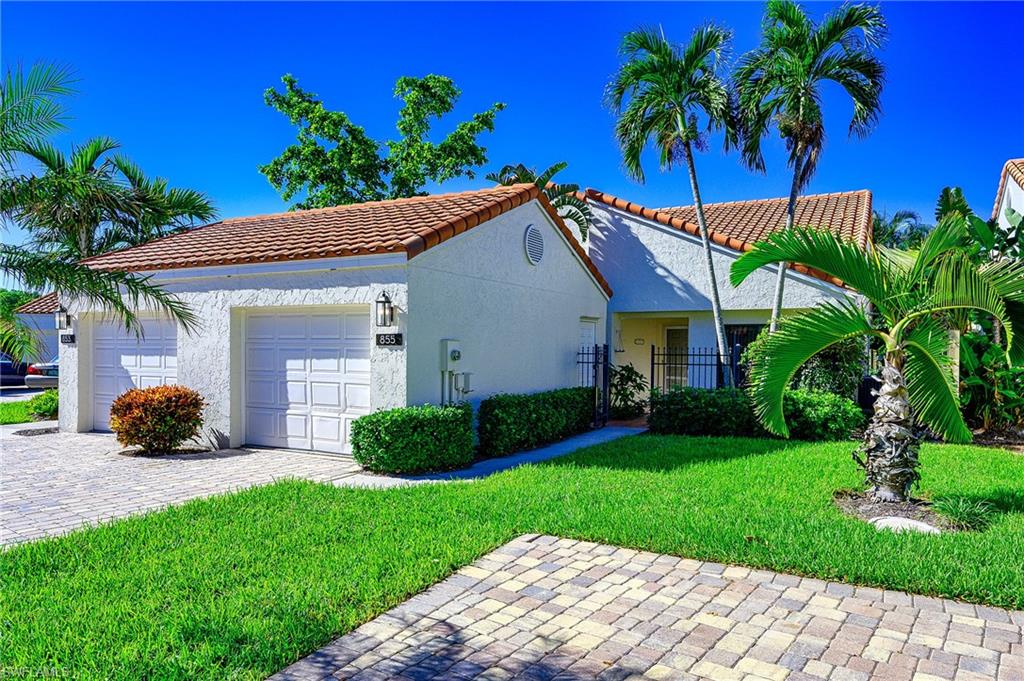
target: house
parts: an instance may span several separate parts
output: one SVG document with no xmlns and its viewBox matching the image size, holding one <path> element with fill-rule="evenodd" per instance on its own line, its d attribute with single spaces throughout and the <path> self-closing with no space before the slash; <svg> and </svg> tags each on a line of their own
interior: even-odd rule
<svg viewBox="0 0 1024 681">
<path fill-rule="evenodd" d="M 590 231 L 589 255 L 615 291 L 608 310 L 608 335 L 614 351 L 611 359 L 615 365 L 630 364 L 661 389 L 677 384 L 712 388 L 720 383 L 715 334 L 702 247 L 693 206 L 650 209 L 590 188 L 586 193 L 595 218 Z M 769 321 L 777 271 L 773 266 L 755 273 L 736 289 L 728 282 L 731 264 L 755 243 L 785 226 L 787 198 L 704 204 L 728 345 L 737 356 Z M 867 249 L 871 241 L 872 215 L 870 191 L 858 191 L 799 197 L 794 218 L 797 226 L 831 230 Z M 786 311 L 800 310 L 846 296 L 849 292 L 828 276 L 798 266 L 787 270 L 784 304 Z"/>
<path fill-rule="evenodd" d="M 82 261 L 95 268 L 143 273 L 188 304 L 198 319 L 194 329 L 154 316 L 143 316 L 144 335 L 138 338 L 90 307 L 68 301 L 74 342 L 60 344 L 61 430 L 75 431 L 108 430 L 110 402 L 128 387 L 180 383 L 194 388 L 206 399 L 205 430 L 215 446 L 261 445 L 338 452 L 348 452 L 351 421 L 373 410 L 467 398 L 474 402 L 495 392 L 531 392 L 577 384 L 577 354 L 580 344 L 604 343 L 610 286 L 538 188 L 525 184 L 474 191 L 231 219 Z"/>
<path fill-rule="evenodd" d="M 38 347 L 37 356 L 29 361 L 39 361 L 48 362 L 58 356 L 58 336 L 54 320 L 54 314 L 59 308 L 57 293 L 49 293 L 31 300 L 15 309 L 16 318 L 33 332 L 38 341 Z"/>
<path fill-rule="evenodd" d="M 1024 158 L 1007 160 L 1002 170 L 992 214 L 992 218 L 1003 231 L 1010 231 L 1011 227 L 1006 214 L 1008 208 L 1020 214 L 1024 214 Z"/>
</svg>

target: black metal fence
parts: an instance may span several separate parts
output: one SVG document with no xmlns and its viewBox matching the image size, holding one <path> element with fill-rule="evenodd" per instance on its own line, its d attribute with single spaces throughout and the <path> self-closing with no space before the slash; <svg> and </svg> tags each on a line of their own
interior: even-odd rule
<svg viewBox="0 0 1024 681">
<path fill-rule="evenodd" d="M 652 390 L 666 391 L 674 387 L 692 387 L 708 389 L 727 386 L 726 371 L 730 372 L 734 386 L 741 387 L 745 385 L 746 378 L 744 369 L 740 362 L 742 347 L 737 343 L 728 355 L 719 354 L 717 348 L 662 348 L 652 345 L 650 359 L 650 386 Z"/>
<path fill-rule="evenodd" d="M 593 423 L 595 427 L 602 427 L 607 424 L 609 412 L 609 353 L 607 345 L 596 345 L 592 346 L 582 346 L 577 354 L 577 370 L 579 387 L 594 387 L 594 418 Z"/>
</svg>

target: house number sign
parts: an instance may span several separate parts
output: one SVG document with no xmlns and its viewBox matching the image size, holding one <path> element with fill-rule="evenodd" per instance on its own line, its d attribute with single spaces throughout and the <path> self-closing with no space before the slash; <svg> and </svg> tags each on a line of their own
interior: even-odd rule
<svg viewBox="0 0 1024 681">
<path fill-rule="evenodd" d="M 376 346 L 403 346 L 403 334 L 399 333 L 384 333 L 382 334 L 376 334 Z"/>
</svg>

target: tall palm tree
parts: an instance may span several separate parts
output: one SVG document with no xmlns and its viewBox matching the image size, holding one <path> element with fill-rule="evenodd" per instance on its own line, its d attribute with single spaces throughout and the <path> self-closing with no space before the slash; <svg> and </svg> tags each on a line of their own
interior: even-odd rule
<svg viewBox="0 0 1024 681">
<path fill-rule="evenodd" d="M 552 165 L 540 173 L 522 164 L 510 164 L 503 166 L 498 172 L 486 174 L 486 179 L 504 186 L 522 183 L 533 183 L 539 188 L 561 217 L 574 223 L 579 231 L 582 240 L 586 241 L 593 214 L 588 203 L 577 196 L 579 189 L 578 184 L 553 182 L 554 176 L 566 168 L 569 164 L 563 161 Z"/>
<path fill-rule="evenodd" d="M 849 135 L 866 136 L 881 113 L 881 96 L 884 80 L 884 66 L 871 50 L 880 45 L 886 30 L 886 23 L 879 9 L 868 5 L 845 5 L 826 15 L 820 24 L 815 24 L 797 3 L 790 0 L 768 0 L 764 19 L 761 45 L 741 58 L 735 73 L 743 132 L 742 157 L 748 166 L 763 173 L 765 167 L 760 145 L 773 122 L 786 145 L 789 165 L 793 171 L 787 211 L 786 230 L 793 230 L 797 197 L 808 184 L 816 169 L 825 141 L 822 86 L 829 82 L 839 85 L 852 99 L 853 113 L 849 128 Z M 781 313 L 787 263 L 778 264 L 770 330 L 775 331 Z"/>
<path fill-rule="evenodd" d="M 884 346 L 882 382 L 857 460 L 865 471 L 870 496 L 882 502 L 905 501 L 913 484 L 919 479 L 918 450 L 922 424 L 950 442 L 968 442 L 972 436 L 961 415 L 953 364 L 948 354 L 949 330 L 956 328 L 963 311 L 976 311 L 996 318 L 1006 330 L 1004 351 L 1011 364 L 1024 361 L 1024 261 L 1006 259 L 978 264 L 972 258 L 967 218 L 958 213 L 945 217 L 926 237 L 917 251 L 903 251 L 880 246 L 869 252 L 828 232 L 798 229 L 774 234 L 738 259 L 732 266 L 731 281 L 736 286 L 761 266 L 787 262 L 802 264 L 838 278 L 869 300 L 876 313 L 870 316 L 852 302 L 830 303 L 784 319 L 776 332 L 767 336 L 763 362 L 755 363 L 750 372 L 750 388 L 756 414 L 768 430 L 782 436 L 789 435 L 782 408 L 782 392 L 800 366 L 818 351 L 848 338 L 873 337 Z"/>
<path fill-rule="evenodd" d="M 662 170 L 668 170 L 681 161 L 686 164 L 702 244 L 719 355 L 724 357 L 728 354 L 717 281 L 693 151 L 706 149 L 707 134 L 715 130 L 725 130 L 727 141 L 736 141 L 732 99 L 725 81 L 719 73 L 723 53 L 727 50 L 732 35 L 729 30 L 708 24 L 694 31 L 688 44 L 681 46 L 672 44 L 659 32 L 649 29 L 633 31 L 624 36 L 621 52 L 625 59 L 609 86 L 607 98 L 619 116 L 615 129 L 627 172 L 641 183 L 645 178 L 642 160 L 643 151 L 652 141 L 659 154 L 659 163 Z M 727 364 L 724 373 L 727 384 L 733 384 Z"/>
<path fill-rule="evenodd" d="M 190 330 L 197 322 L 195 315 L 185 304 L 144 277 L 121 272 L 98 271 L 76 263 L 56 253 L 41 253 L 4 242 L 0 247 L 0 272 L 30 290 L 57 291 L 62 300 L 75 299 L 87 302 L 90 306 L 110 312 L 130 330 L 142 332 L 134 310 L 144 306 L 166 314 Z M 0 216 L 6 225 L 24 210 L 23 204 L 38 188 L 38 179 L 20 174 L 14 170 L 18 155 L 26 146 L 38 144 L 41 137 L 63 129 L 64 110 L 60 98 L 70 93 L 70 75 L 65 69 L 44 65 L 35 65 L 26 72 L 22 68 L 9 69 L 0 86 Z M 35 356 L 36 346 L 33 337 L 17 324 L 0 322 L 0 349 L 15 357 Z"/>
<path fill-rule="evenodd" d="M 872 239 L 874 243 L 893 248 L 918 248 L 931 226 L 922 223 L 918 214 L 911 210 L 898 210 L 891 215 L 887 212 L 874 211 L 873 218 Z"/>
</svg>

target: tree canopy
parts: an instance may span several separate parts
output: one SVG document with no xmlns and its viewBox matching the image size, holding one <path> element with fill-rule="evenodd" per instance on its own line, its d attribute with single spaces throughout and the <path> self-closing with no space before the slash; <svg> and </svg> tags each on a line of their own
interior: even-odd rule
<svg viewBox="0 0 1024 681">
<path fill-rule="evenodd" d="M 303 196 L 291 208 L 305 209 L 422 195 L 428 182 L 440 183 L 459 177 L 475 178 L 475 169 L 487 163 L 486 149 L 477 140 L 483 132 L 493 132 L 496 114 L 506 105 L 498 103 L 460 123 L 439 142 L 431 141 L 431 125 L 453 111 L 461 93 L 450 78 L 433 74 L 420 78 L 407 76 L 397 79 L 393 95 L 402 101 L 397 123 L 398 138 L 384 141 L 375 140 L 343 111 L 330 111 L 315 94 L 302 89 L 291 74 L 283 76 L 284 90 L 268 89 L 265 93 L 266 104 L 286 116 L 298 129 L 296 143 L 289 146 L 276 158 L 258 168 L 287 201 Z"/>
</svg>

